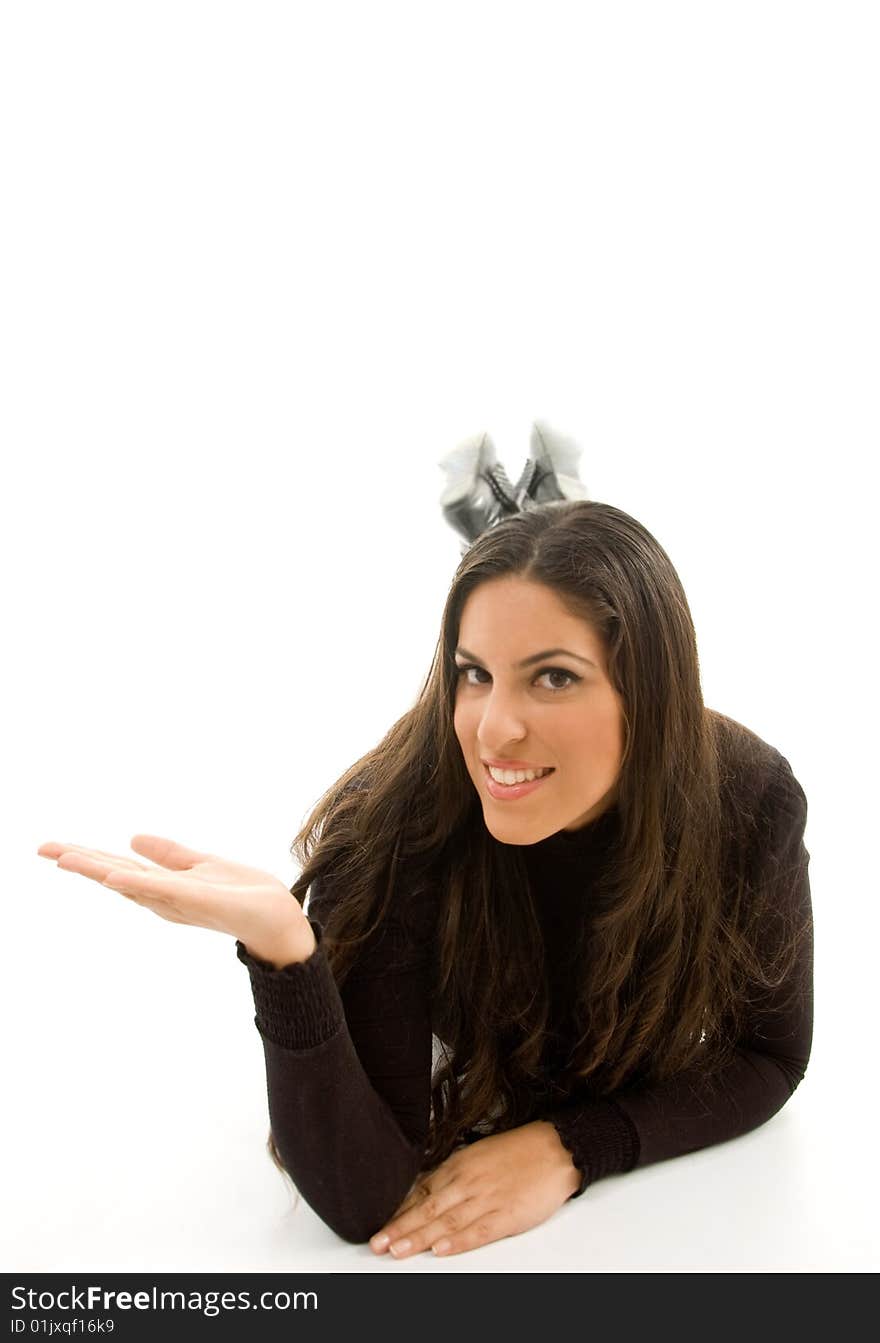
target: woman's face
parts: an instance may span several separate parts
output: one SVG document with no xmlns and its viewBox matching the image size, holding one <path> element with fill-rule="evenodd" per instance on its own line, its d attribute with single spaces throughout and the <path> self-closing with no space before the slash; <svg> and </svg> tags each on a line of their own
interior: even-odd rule
<svg viewBox="0 0 880 1343">
<path fill-rule="evenodd" d="M 481 799 L 486 826 L 498 841 L 513 844 L 533 844 L 562 829 L 573 831 L 598 818 L 614 801 L 624 745 L 624 722 L 621 699 L 607 678 L 603 648 L 591 625 L 567 612 L 551 588 L 512 575 L 486 581 L 470 594 L 462 611 L 455 660 L 459 670 L 453 723 L 467 769 Z M 489 778 L 486 761 L 551 768 L 552 772 L 536 785 L 509 791 Z"/>
</svg>

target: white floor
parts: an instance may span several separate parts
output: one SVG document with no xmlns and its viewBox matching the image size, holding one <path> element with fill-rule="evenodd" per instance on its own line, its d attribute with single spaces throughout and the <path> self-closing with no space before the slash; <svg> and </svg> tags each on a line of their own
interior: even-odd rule
<svg viewBox="0 0 880 1343">
<path fill-rule="evenodd" d="M 61 949 L 49 947 L 39 970 L 18 965 L 20 1013 L 7 1058 L 12 1087 L 7 1091 L 2 1266 L 5 1271 L 360 1271 L 374 1273 L 517 1271 L 876 1271 L 880 1263 L 875 1212 L 876 1162 L 870 1153 L 873 1109 L 848 1080 L 852 1066 L 824 1029 L 818 1032 L 808 1075 L 788 1105 L 762 1128 L 729 1143 L 600 1182 L 530 1232 L 441 1261 L 427 1252 L 403 1262 L 342 1241 L 299 1198 L 297 1206 L 264 1150 L 267 1122 L 262 1056 L 245 969 L 227 955 L 232 944 L 208 934 L 174 939 L 158 920 L 143 929 L 163 950 L 161 982 L 146 969 L 151 960 L 103 966 L 100 978 L 85 984 Z M 199 979 L 200 993 L 184 987 L 188 974 Z"/>
</svg>

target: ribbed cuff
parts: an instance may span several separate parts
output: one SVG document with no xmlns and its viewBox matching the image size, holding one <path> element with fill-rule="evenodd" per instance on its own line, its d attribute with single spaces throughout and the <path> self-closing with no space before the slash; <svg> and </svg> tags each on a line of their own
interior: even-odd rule
<svg viewBox="0 0 880 1343">
<path fill-rule="evenodd" d="M 321 944 L 323 929 L 317 920 L 308 918 L 316 940 L 316 947 L 306 960 L 292 963 L 279 969 L 249 953 L 240 939 L 235 944 L 238 958 L 248 969 L 256 1010 L 254 1022 L 261 1036 L 285 1048 L 298 1051 L 313 1048 L 332 1037 L 345 1021 L 344 1010 L 337 986 Z"/>
<path fill-rule="evenodd" d="M 629 1171 L 637 1163 L 639 1151 L 638 1133 L 629 1117 L 610 1100 L 597 1100 L 563 1106 L 543 1114 L 541 1118 L 553 1123 L 562 1143 L 569 1152 L 582 1177 L 580 1186 L 570 1198 L 579 1197 L 588 1186 L 604 1176 Z"/>
</svg>

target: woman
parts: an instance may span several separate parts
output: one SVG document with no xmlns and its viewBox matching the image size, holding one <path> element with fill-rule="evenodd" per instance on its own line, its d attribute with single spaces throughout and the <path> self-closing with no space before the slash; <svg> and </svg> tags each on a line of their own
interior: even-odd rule
<svg viewBox="0 0 880 1343">
<path fill-rule="evenodd" d="M 678 576 L 660 544 L 632 516 L 589 499 L 559 497 L 496 517 L 465 551 L 450 587 L 432 668 L 415 705 L 322 798 L 290 847 L 303 869 L 290 891 L 269 875 L 150 836 L 134 836 L 132 848 L 167 871 L 109 854 L 51 842 L 38 851 L 171 919 L 231 933 L 250 976 L 266 1064 L 272 1155 L 314 1209 L 342 1238 L 396 1254 L 461 1252 L 535 1226 L 594 1181 L 736 1137 L 765 1122 L 784 1105 L 805 1073 L 812 1041 L 812 919 L 805 831 L 807 800 L 785 757 L 745 727 L 703 705 L 693 623 Z"/>
</svg>

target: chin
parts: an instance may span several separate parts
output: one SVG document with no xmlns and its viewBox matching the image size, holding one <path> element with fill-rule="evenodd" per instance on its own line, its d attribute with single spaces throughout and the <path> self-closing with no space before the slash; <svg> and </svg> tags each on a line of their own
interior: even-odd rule
<svg viewBox="0 0 880 1343">
<path fill-rule="evenodd" d="M 484 806 L 483 813 L 486 828 L 498 842 L 513 845 L 531 845 L 553 833 L 552 829 L 522 820 L 518 820 L 512 817 L 506 824 L 496 814 L 490 817 Z"/>
</svg>

